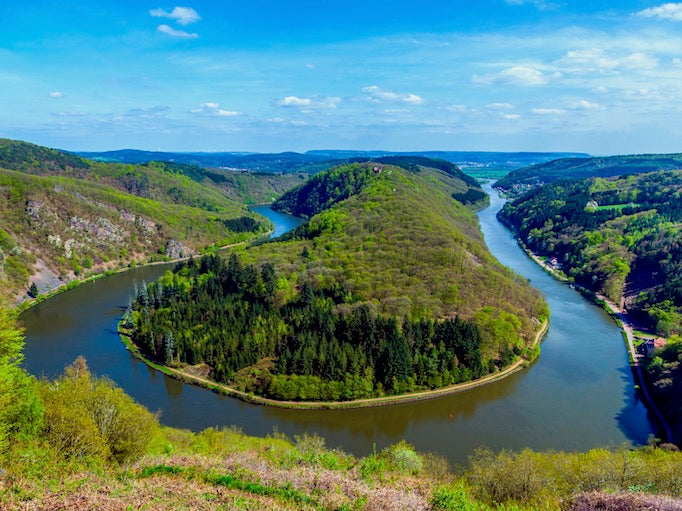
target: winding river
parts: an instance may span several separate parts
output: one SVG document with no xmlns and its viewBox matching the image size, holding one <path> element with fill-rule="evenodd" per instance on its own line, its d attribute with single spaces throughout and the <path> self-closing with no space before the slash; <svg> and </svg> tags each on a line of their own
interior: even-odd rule
<svg viewBox="0 0 682 511">
<path fill-rule="evenodd" d="M 58 295 L 26 311 L 21 317 L 26 328 L 25 367 L 34 374 L 55 377 L 79 355 L 83 355 L 94 373 L 108 376 L 149 409 L 159 411 L 163 424 L 196 430 L 212 426 L 237 426 L 250 435 L 266 435 L 275 431 L 292 436 L 305 432 L 321 434 L 329 446 L 364 455 L 405 438 L 419 450 L 439 453 L 455 464 L 466 463 L 467 456 L 479 445 L 494 449 L 530 447 L 536 449 L 584 450 L 597 446 L 615 446 L 625 443 L 642 444 L 655 429 L 636 393 L 626 351 L 619 329 L 602 310 L 573 290 L 548 276 L 523 253 L 507 230 L 494 217 L 504 203 L 488 186 L 486 191 L 492 193 L 491 206 L 479 213 L 480 224 L 491 251 L 501 262 L 517 271 L 544 293 L 551 309 L 551 326 L 543 344 L 541 356 L 534 366 L 495 383 L 457 394 L 414 403 L 358 410 L 288 410 L 252 405 L 171 379 L 132 358 L 117 337 L 116 324 L 136 282 L 153 280 L 168 269 L 168 265 L 144 267 L 94 281 Z M 260 206 L 257 211 L 268 216 L 276 225 L 276 234 L 297 226 L 298 220 Z"/>
</svg>

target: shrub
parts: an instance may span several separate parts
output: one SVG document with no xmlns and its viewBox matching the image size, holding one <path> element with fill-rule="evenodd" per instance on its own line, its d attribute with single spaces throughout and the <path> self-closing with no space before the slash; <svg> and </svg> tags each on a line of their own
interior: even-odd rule
<svg viewBox="0 0 682 511">
<path fill-rule="evenodd" d="M 93 378 L 83 359 L 79 357 L 73 365 L 67 368 L 64 376 L 53 383 L 44 382 L 42 386 L 42 394 L 45 405 L 45 432 L 48 442 L 65 455 L 70 456 L 109 458 L 122 462 L 138 457 L 144 453 L 158 424 L 156 417 L 126 394 L 111 381 L 105 378 Z"/>
</svg>

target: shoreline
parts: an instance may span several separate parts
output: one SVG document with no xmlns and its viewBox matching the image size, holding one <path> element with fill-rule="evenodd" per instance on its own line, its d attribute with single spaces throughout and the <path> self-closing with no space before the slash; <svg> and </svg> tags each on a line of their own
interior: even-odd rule
<svg viewBox="0 0 682 511">
<path fill-rule="evenodd" d="M 129 266 L 135 261 L 130 261 L 127 266 L 119 268 L 106 270 L 88 275 L 81 279 L 77 278 L 63 284 L 46 292 L 42 293 L 36 298 L 28 299 L 16 303 L 11 308 L 20 314 L 45 301 L 57 295 L 70 290 L 87 283 L 124 272 L 147 267 L 169 264 L 174 264 L 188 260 L 193 257 L 200 257 L 204 254 L 199 253 L 184 257 L 160 261 L 150 261 Z M 247 240 L 218 247 L 214 249 L 217 252 L 243 245 L 250 242 L 269 238 L 274 232 L 273 228 L 260 237 L 252 240 Z"/>
<path fill-rule="evenodd" d="M 547 273 L 558 281 L 568 284 L 583 296 L 602 308 L 612 319 L 618 325 L 627 348 L 630 365 L 635 381 L 635 389 L 640 390 L 649 411 L 654 414 L 668 442 L 672 442 L 673 435 L 668 423 L 655 402 L 651 397 L 646 379 L 639 361 L 639 356 L 634 345 L 633 331 L 637 328 L 626 318 L 627 310 L 618 306 L 605 296 L 573 283 L 566 275 L 548 264 L 526 246 L 519 236 L 515 228 L 507 222 L 499 221 L 512 233 L 517 243 L 524 253 Z"/>
<path fill-rule="evenodd" d="M 131 340 L 127 331 L 122 327 L 122 318 L 116 326 L 121 340 L 132 356 L 138 359 L 150 367 L 185 383 L 196 385 L 249 403 L 254 404 L 290 409 L 325 410 L 362 408 L 384 406 L 421 401 L 461 392 L 498 381 L 519 371 L 536 360 L 539 356 L 539 350 L 532 359 L 521 358 L 500 372 L 490 374 L 478 379 L 452 385 L 438 389 L 422 391 L 402 395 L 359 399 L 347 401 L 284 401 L 267 398 L 244 392 L 206 378 L 194 375 L 186 371 L 162 365 L 152 361 L 145 357 Z M 546 318 L 537 332 L 530 348 L 535 350 L 548 331 L 550 322 Z"/>
</svg>

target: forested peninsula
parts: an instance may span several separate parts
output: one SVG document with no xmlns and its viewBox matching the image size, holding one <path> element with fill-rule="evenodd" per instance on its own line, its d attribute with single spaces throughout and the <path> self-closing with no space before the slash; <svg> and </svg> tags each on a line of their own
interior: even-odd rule
<svg viewBox="0 0 682 511">
<path fill-rule="evenodd" d="M 434 389 L 501 371 L 521 357 L 532 360 L 538 349 L 530 347 L 549 312 L 539 293 L 499 263 L 488 252 L 477 225 L 474 210 L 456 199 L 486 198 L 476 183 L 460 177 L 458 169 L 422 159 L 395 163 L 366 162 L 343 165 L 311 178 L 308 182 L 284 195 L 274 207 L 310 218 L 307 223 L 276 240 L 234 252 L 227 261 L 217 256 L 183 262 L 157 282 L 141 286 L 125 320 L 133 341 L 146 357 L 170 366 L 199 368 L 212 379 L 242 391 L 281 400 L 343 401 Z"/>
</svg>

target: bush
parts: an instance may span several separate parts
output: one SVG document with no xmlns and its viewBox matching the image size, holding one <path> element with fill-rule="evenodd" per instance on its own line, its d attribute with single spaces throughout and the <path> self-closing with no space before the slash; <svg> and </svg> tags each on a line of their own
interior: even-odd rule
<svg viewBox="0 0 682 511">
<path fill-rule="evenodd" d="M 92 377 L 83 359 L 79 357 L 73 365 L 67 368 L 64 376 L 53 383 L 44 382 L 42 386 L 42 395 L 45 406 L 45 432 L 48 442 L 68 457 L 73 456 L 112 459 L 121 462 L 139 457 L 144 453 L 158 424 L 156 417 L 126 394 L 111 381 L 105 378 L 96 378 Z"/>
</svg>

